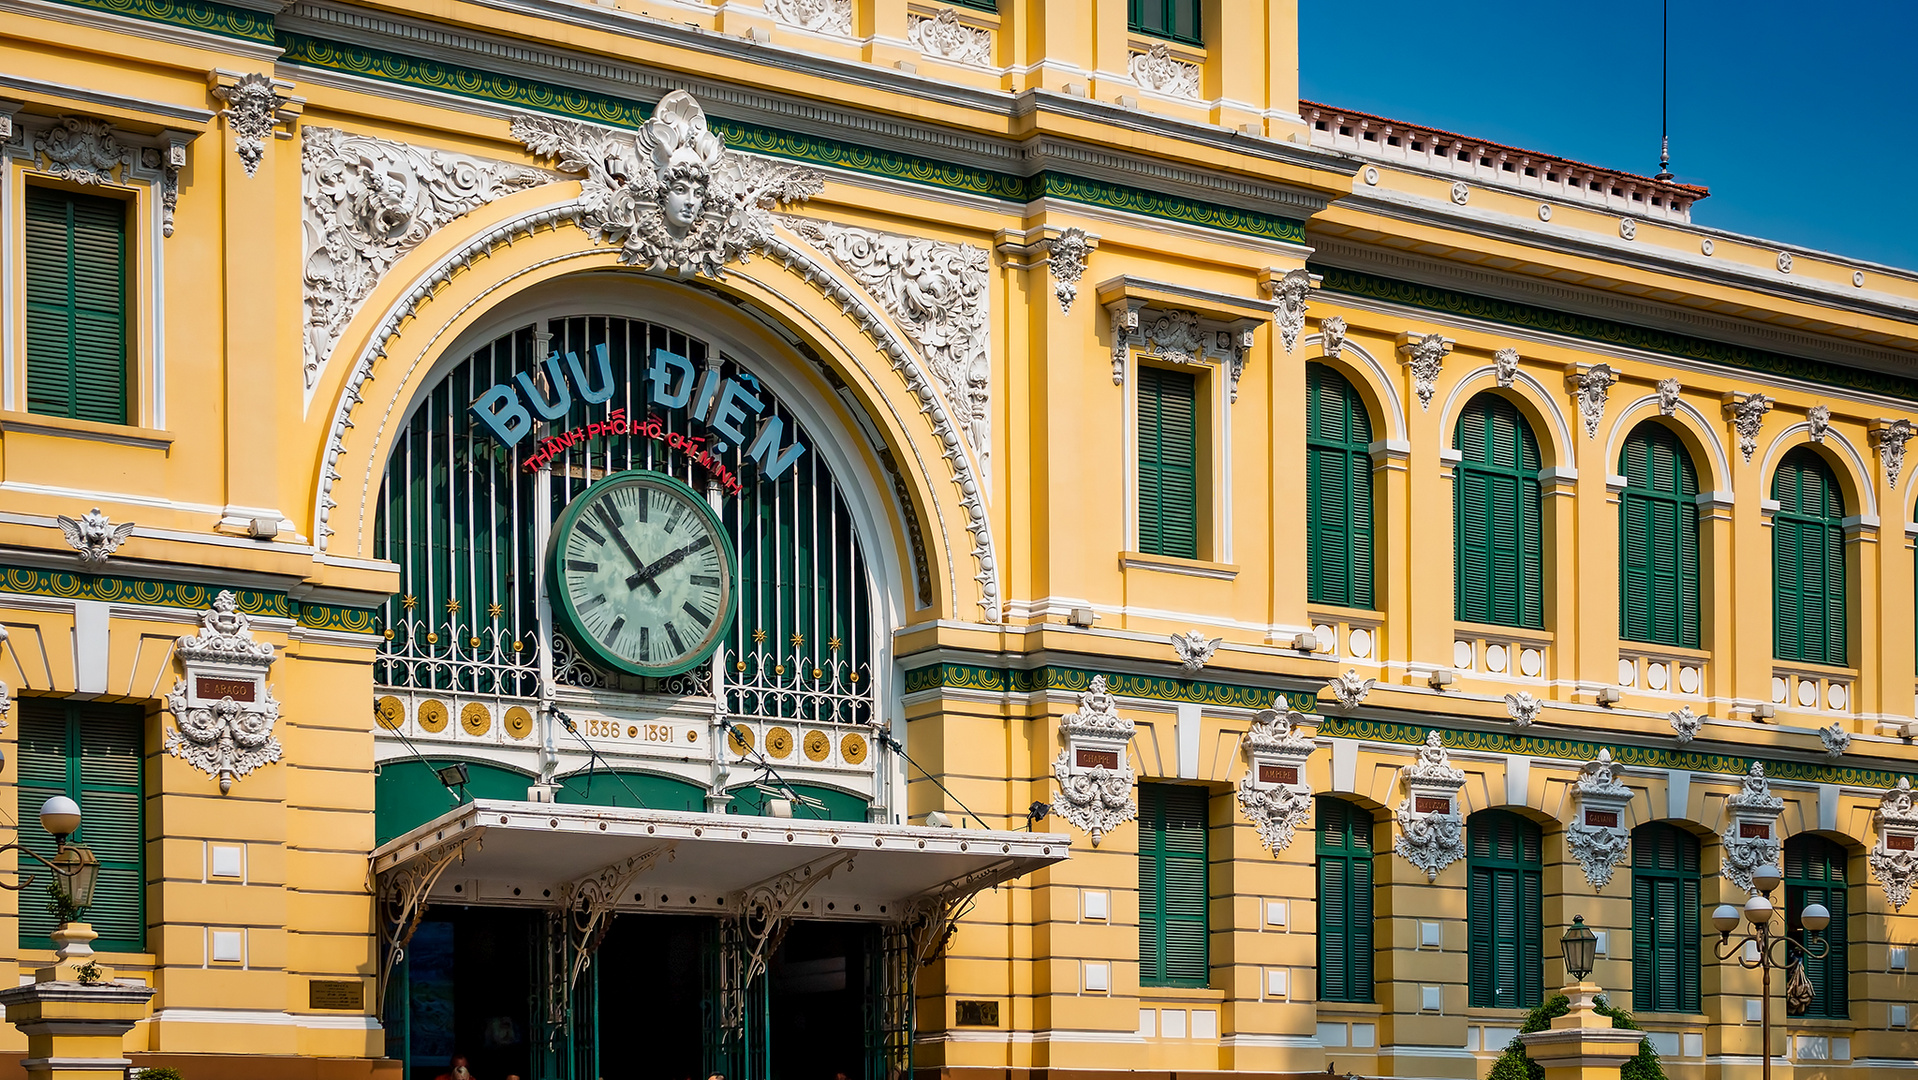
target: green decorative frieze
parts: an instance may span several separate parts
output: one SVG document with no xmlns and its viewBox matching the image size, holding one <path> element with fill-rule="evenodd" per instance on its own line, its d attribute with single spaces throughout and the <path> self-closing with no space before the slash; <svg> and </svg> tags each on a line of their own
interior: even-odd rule
<svg viewBox="0 0 1918 1080">
<path fill-rule="evenodd" d="M 1306 235 L 1303 221 L 1053 172 L 1024 177 L 713 117 L 708 120 L 731 149 L 990 198 L 1029 204 L 1042 196 L 1264 239 L 1303 244 Z M 632 100 L 560 87 L 552 84 L 286 32 L 277 35 L 286 61 L 624 128 L 636 128 L 650 116 L 651 105 Z"/>
<path fill-rule="evenodd" d="M 202 612 L 210 609 L 222 586 L 128 578 L 111 575 L 79 574 L 38 568 L 0 567 L 0 590 L 9 593 L 108 602 Z M 304 628 L 371 634 L 378 633 L 378 609 L 302 603 L 278 592 L 233 588 L 238 610 L 249 615 L 291 619 Z"/>
<path fill-rule="evenodd" d="M 1640 745 L 1625 745 L 1492 731 L 1459 731 L 1408 723 L 1398 723 L 1329 714 L 1318 718 L 1317 735 L 1411 746 L 1423 745 L 1429 732 L 1437 730 L 1446 748 L 1583 762 L 1593 760 L 1601 749 L 1608 750 L 1619 764 L 1736 777 L 1746 775 L 1753 761 L 1762 761 L 1768 778 L 1880 788 L 1895 787 L 1901 773 L 1818 763 L 1773 760 Z"/>
<path fill-rule="evenodd" d="M 1341 293 L 1578 338 L 1596 343 L 1643 350 L 1767 374 L 1801 379 L 1826 385 L 1918 401 L 1918 380 L 1869 370 L 1722 343 L 1699 338 L 1392 279 L 1344 269 L 1313 264 L 1308 268 L 1323 276 L 1322 289 L 1328 293 Z"/>
<path fill-rule="evenodd" d="M 112 13 L 265 44 L 274 43 L 275 36 L 272 16 L 206 0 L 58 0 L 67 6 Z"/>
</svg>

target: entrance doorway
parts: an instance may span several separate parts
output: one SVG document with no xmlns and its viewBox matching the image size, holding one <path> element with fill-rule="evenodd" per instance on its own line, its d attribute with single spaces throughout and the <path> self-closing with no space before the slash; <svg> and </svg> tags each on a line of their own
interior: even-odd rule
<svg viewBox="0 0 1918 1080">
<path fill-rule="evenodd" d="M 388 1004 L 389 1053 L 407 1061 L 406 1080 L 431 1080 L 447 1072 L 451 1057 L 465 1055 L 476 1078 L 500 1080 L 511 1075 L 533 1080 L 529 1022 L 531 1014 L 533 920 L 545 918 L 542 912 L 510 909 L 438 907 L 431 909 L 408 945 L 403 980 L 396 980 L 399 992 Z M 389 1045 L 396 1034 L 402 1047 Z"/>
<path fill-rule="evenodd" d="M 615 917 L 585 979 L 596 979 L 599 1072 L 602 1076 L 634 1080 L 698 1080 L 706 1075 L 703 949 L 714 920 L 690 916 L 630 914 Z"/>
<path fill-rule="evenodd" d="M 771 1080 L 832 1080 L 841 1072 L 850 1080 L 862 1080 L 867 1071 L 868 943 L 874 929 L 864 924 L 797 922 L 768 964 Z"/>
</svg>

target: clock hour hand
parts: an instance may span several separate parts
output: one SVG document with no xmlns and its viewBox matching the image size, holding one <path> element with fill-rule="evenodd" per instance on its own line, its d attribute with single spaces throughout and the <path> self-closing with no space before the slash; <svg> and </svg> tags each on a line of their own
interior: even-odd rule
<svg viewBox="0 0 1918 1080">
<path fill-rule="evenodd" d="M 627 579 L 627 585 L 629 589 L 637 586 L 648 569 L 644 559 L 640 557 L 623 534 L 615 529 L 609 529 L 612 538 L 634 568 L 636 573 Z M 660 590 L 648 580 L 654 595 L 658 595 Z"/>
</svg>

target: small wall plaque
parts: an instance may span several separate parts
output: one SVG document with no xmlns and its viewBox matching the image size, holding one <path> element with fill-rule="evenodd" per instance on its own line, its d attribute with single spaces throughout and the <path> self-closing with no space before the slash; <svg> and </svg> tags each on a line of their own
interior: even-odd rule
<svg viewBox="0 0 1918 1080">
<path fill-rule="evenodd" d="M 361 1011 L 364 1007 L 363 983 L 358 980 L 327 980 L 315 979 L 309 981 L 309 1008 L 317 1010 Z"/>
<path fill-rule="evenodd" d="M 1272 784 L 1299 784 L 1298 771 L 1297 766 L 1266 764 L 1261 763 L 1259 767 L 1259 779 L 1261 783 Z"/>
<path fill-rule="evenodd" d="M 1618 828 L 1620 820 L 1618 812 L 1596 810 L 1586 810 L 1585 823 L 1590 826 L 1606 828 Z"/>
<path fill-rule="evenodd" d="M 1106 750 L 1078 749 L 1076 753 L 1076 763 L 1078 767 L 1083 768 L 1101 767 L 1116 771 L 1119 766 L 1117 751 Z"/>
<path fill-rule="evenodd" d="M 256 698 L 256 684 L 255 680 L 199 676 L 195 678 L 195 694 L 203 700 L 216 701 L 229 697 L 236 702 L 254 702 Z"/>
<path fill-rule="evenodd" d="M 1450 798 L 1434 796 L 1415 796 L 1414 801 L 1414 812 L 1420 814 L 1436 813 L 1441 814 L 1451 813 L 1452 807 L 1452 802 Z"/>
<path fill-rule="evenodd" d="M 970 1026 L 999 1027 L 999 1003 L 995 1001 L 969 1000 L 958 1000 L 957 1005 L 957 1026 Z"/>
</svg>

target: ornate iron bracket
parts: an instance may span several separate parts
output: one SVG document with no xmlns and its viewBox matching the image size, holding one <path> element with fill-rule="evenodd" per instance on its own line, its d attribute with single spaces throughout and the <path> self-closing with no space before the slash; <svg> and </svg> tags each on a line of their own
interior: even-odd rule
<svg viewBox="0 0 1918 1080">
<path fill-rule="evenodd" d="M 748 955 L 741 987 L 748 986 L 765 971 L 771 953 L 775 951 L 790 927 L 793 912 L 807 895 L 842 867 L 850 867 L 855 855 L 849 852 L 829 856 L 803 865 L 749 887 L 743 893 L 739 911 L 742 928 L 747 939 Z"/>
<path fill-rule="evenodd" d="M 404 957 L 406 948 L 422 920 L 428 897 L 442 875 L 457 860 L 463 860 L 467 845 L 478 845 L 486 831 L 483 826 L 464 832 L 452 839 L 427 850 L 420 856 L 406 861 L 382 874 L 378 886 L 379 922 L 381 948 L 377 987 L 377 1007 L 382 1008 L 393 971 Z"/>
<path fill-rule="evenodd" d="M 567 985 L 570 992 L 606 935 L 619 898 L 639 875 L 654 867 L 662 857 L 675 858 L 675 844 L 668 843 L 651 847 L 633 856 L 568 883 L 561 888 L 556 908 L 566 916 L 566 927 L 572 952 Z"/>
</svg>

